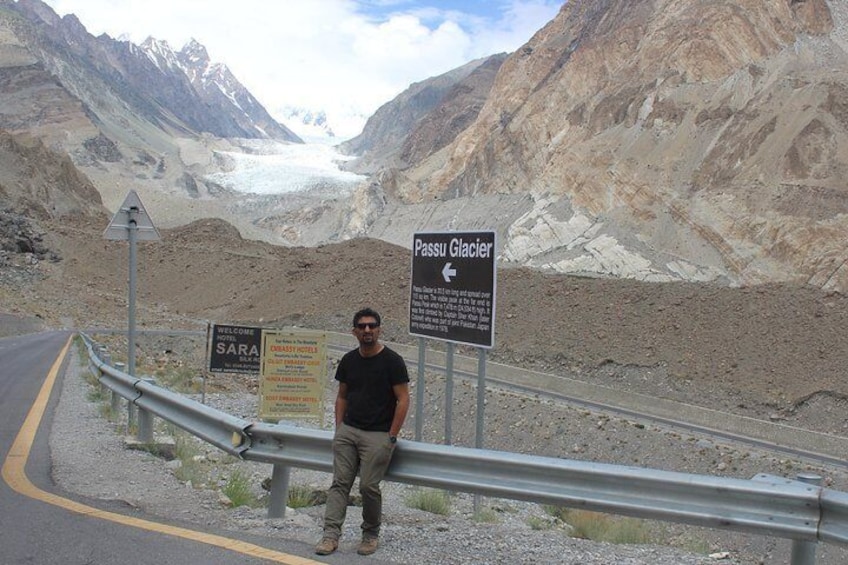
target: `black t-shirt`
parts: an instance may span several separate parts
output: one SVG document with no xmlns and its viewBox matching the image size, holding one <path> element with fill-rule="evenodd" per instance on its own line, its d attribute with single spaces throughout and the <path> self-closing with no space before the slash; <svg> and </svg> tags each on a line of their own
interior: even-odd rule
<svg viewBox="0 0 848 565">
<path fill-rule="evenodd" d="M 343 417 L 344 424 L 368 431 L 389 431 L 397 403 L 392 386 L 409 382 L 407 367 L 402 357 L 392 350 L 384 346 L 381 352 L 372 357 L 362 357 L 357 349 L 350 351 L 343 356 L 336 370 L 335 379 L 347 385 L 347 409 Z"/>
</svg>

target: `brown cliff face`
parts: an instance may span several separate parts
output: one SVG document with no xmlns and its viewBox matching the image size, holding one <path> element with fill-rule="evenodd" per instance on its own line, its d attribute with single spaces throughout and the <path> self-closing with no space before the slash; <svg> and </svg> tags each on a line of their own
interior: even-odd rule
<svg viewBox="0 0 848 565">
<path fill-rule="evenodd" d="M 99 194 L 91 181 L 76 168 L 68 156 L 50 149 L 40 140 L 28 135 L 13 135 L 0 130 L 0 205 L 3 209 L 0 213 L 0 219 L 9 211 L 15 211 L 37 220 L 66 220 L 82 217 L 100 217 L 104 212 Z"/>
<path fill-rule="evenodd" d="M 346 168 L 359 173 L 373 173 L 385 168 L 403 169 L 423 159 L 447 145 L 463 130 L 476 119 L 489 93 L 495 75 L 506 57 L 504 53 L 473 61 L 442 75 L 413 84 L 393 100 L 381 106 L 367 122 L 361 134 L 339 145 L 341 151 L 359 157 Z"/>
<path fill-rule="evenodd" d="M 848 253 L 843 249 L 848 230 L 844 215 L 848 210 L 848 55 L 843 34 L 847 9 L 826 0 L 585 0 L 566 2 L 558 16 L 503 63 L 478 119 L 441 152 L 395 180 L 397 193 L 409 201 L 435 196 L 447 197 L 522 192 L 567 199 L 575 209 L 595 219 L 625 227 L 658 252 L 672 254 L 699 265 L 717 253 L 723 270 L 739 283 L 786 280 L 848 290 Z"/>
</svg>

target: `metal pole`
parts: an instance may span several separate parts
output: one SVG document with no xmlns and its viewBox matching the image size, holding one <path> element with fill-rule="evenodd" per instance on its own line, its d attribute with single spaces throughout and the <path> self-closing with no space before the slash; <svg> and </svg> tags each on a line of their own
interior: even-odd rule
<svg viewBox="0 0 848 565">
<path fill-rule="evenodd" d="M 150 412 L 139 408 L 138 413 L 138 425 L 137 438 L 140 443 L 152 443 L 153 439 L 153 414 Z"/>
<path fill-rule="evenodd" d="M 477 392 L 476 425 L 475 448 L 482 449 L 484 445 L 484 421 L 485 397 L 486 361 L 487 357 L 486 350 L 482 348 L 478 348 L 478 369 Z M 476 516 L 480 511 L 481 501 L 481 495 L 475 494 L 473 500 L 473 510 Z"/>
<path fill-rule="evenodd" d="M 268 518 L 281 518 L 285 517 L 286 505 L 288 496 L 290 472 L 290 466 L 279 464 L 274 464 L 273 467 L 270 489 L 270 495 L 268 509 Z"/>
<path fill-rule="evenodd" d="M 485 383 L 486 375 L 486 350 L 482 348 L 478 348 L 478 369 L 477 392 L 476 427 L 476 431 L 475 448 L 482 448 L 484 444 L 484 423 L 485 391 L 486 387 Z"/>
<path fill-rule="evenodd" d="M 815 565 L 816 557 L 817 542 L 798 540 L 793 540 L 791 550 L 791 556 L 790 565 Z M 798 481 L 818 486 L 821 484 L 822 477 L 814 474 L 800 474 L 796 477 Z"/>
<path fill-rule="evenodd" d="M 135 216 L 139 210 L 134 207 L 130 207 L 128 211 L 129 269 L 128 321 L 128 345 L 127 349 L 128 359 L 128 374 L 134 378 L 136 373 L 135 360 L 135 345 L 136 323 L 135 319 L 136 291 L 136 256 L 137 222 Z M 136 406 L 130 401 L 128 404 L 128 432 L 133 426 L 136 419 Z"/>
<path fill-rule="evenodd" d="M 418 337 L 418 371 L 416 389 L 415 435 L 415 441 L 421 442 L 423 437 L 424 415 L 425 381 L 425 369 L 426 343 L 424 337 Z"/>
<path fill-rule="evenodd" d="M 152 412 L 144 409 L 138 409 L 138 429 L 137 438 L 140 442 L 149 444 L 153 442 L 153 429 L 154 417 Z M 155 384 L 155 379 L 149 377 L 143 379 L 146 383 Z"/>
<path fill-rule="evenodd" d="M 455 344 L 452 342 L 448 342 L 446 356 L 446 373 L 445 396 L 445 436 L 444 441 L 445 445 L 452 445 L 452 417 L 453 395 L 453 372 L 454 350 Z"/>
<path fill-rule="evenodd" d="M 111 397 L 111 405 L 110 405 L 113 417 L 117 418 L 120 408 L 122 397 L 116 392 L 112 390 Z M 119 362 L 115 362 L 114 367 L 119 371 L 123 372 L 126 364 Z"/>
<path fill-rule="evenodd" d="M 118 413 L 120 409 L 121 398 L 119 394 L 115 391 L 111 391 L 110 401 L 110 405 L 111 417 L 113 418 L 117 417 Z"/>
<path fill-rule="evenodd" d="M 128 374 L 135 377 L 135 334 L 136 330 L 135 326 L 136 282 L 136 255 L 137 223 L 135 217 L 138 211 L 136 207 L 131 207 L 128 212 L 129 216 L 128 226 L 129 244 L 129 285 L 128 308 Z"/>
<path fill-rule="evenodd" d="M 207 321 L 206 342 L 206 347 L 205 364 L 211 359 L 211 343 L 212 339 L 211 330 L 211 323 Z M 205 366 L 201 376 L 202 380 L 201 403 L 205 405 L 206 400 L 207 382 L 207 373 L 208 365 Z"/>
<path fill-rule="evenodd" d="M 109 390 L 101 380 L 103 375 L 102 371 L 98 369 L 96 372 L 96 377 L 100 382 L 100 386 L 101 392 L 104 397 L 109 393 Z M 106 348 L 101 348 L 101 359 L 106 365 L 110 366 L 112 365 L 111 356 L 105 349 Z"/>
</svg>

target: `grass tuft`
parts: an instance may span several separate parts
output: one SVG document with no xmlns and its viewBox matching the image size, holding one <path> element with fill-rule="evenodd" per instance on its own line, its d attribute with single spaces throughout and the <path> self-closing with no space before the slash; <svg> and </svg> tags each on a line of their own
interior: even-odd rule
<svg viewBox="0 0 848 565">
<path fill-rule="evenodd" d="M 287 506 L 294 509 L 315 506 L 324 502 L 320 501 L 318 494 L 310 487 L 303 485 L 290 485 L 288 491 Z"/>
<path fill-rule="evenodd" d="M 631 518 L 619 517 L 581 509 L 573 509 L 545 506 L 546 512 L 570 526 L 572 537 L 617 544 L 646 544 L 653 543 L 650 527 L 646 521 Z"/>
<path fill-rule="evenodd" d="M 251 489 L 249 476 L 236 468 L 229 476 L 226 483 L 221 490 L 229 499 L 232 503 L 233 507 L 245 506 L 252 507 L 258 507 L 259 503 L 258 499 Z"/>
<path fill-rule="evenodd" d="M 480 523 L 495 524 L 500 522 L 500 517 L 497 511 L 489 507 L 485 507 L 480 509 L 475 513 L 472 518 L 474 522 Z"/>
<path fill-rule="evenodd" d="M 408 507 L 413 508 L 440 515 L 449 515 L 451 506 L 450 497 L 448 492 L 434 489 L 419 489 L 406 498 L 406 503 Z"/>
<path fill-rule="evenodd" d="M 552 530 L 555 526 L 556 522 L 552 519 L 546 519 L 541 517 L 535 516 L 530 516 L 526 522 L 531 529 L 537 531 Z"/>
</svg>

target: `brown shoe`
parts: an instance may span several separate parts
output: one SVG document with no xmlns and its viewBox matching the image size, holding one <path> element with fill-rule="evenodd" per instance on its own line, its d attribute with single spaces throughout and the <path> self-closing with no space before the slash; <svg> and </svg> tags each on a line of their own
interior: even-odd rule
<svg viewBox="0 0 848 565">
<path fill-rule="evenodd" d="M 363 538 L 361 542 L 358 547 L 357 552 L 360 555 L 370 555 L 376 552 L 378 545 L 378 538 Z"/>
<path fill-rule="evenodd" d="M 329 537 L 325 537 L 316 545 L 315 550 L 316 555 L 328 555 L 336 551 L 338 547 L 338 540 Z"/>
</svg>

